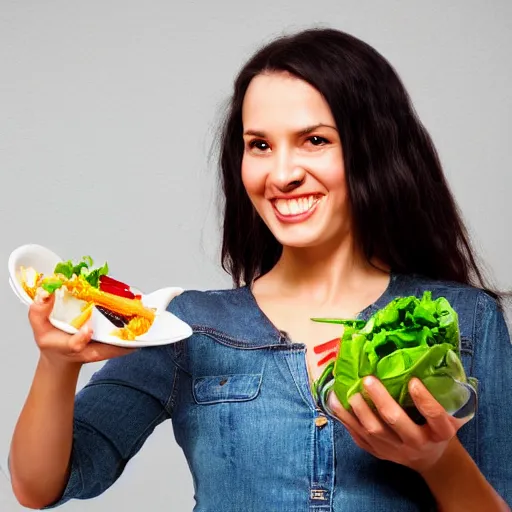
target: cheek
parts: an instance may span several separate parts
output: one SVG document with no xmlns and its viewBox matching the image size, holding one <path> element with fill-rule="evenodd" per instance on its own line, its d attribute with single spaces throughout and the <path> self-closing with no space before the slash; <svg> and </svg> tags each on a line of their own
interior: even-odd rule
<svg viewBox="0 0 512 512">
<path fill-rule="evenodd" d="M 336 165 L 325 168 L 322 174 L 322 179 L 325 185 L 331 193 L 332 192 L 341 193 L 345 194 L 347 190 L 347 186 L 345 172 L 343 166 Z"/>
<path fill-rule="evenodd" d="M 333 148 L 329 151 L 326 151 L 319 155 L 315 163 L 311 163 L 312 172 L 318 180 L 322 182 L 327 189 L 332 192 L 337 191 L 342 191 L 346 189 L 346 176 L 342 152 L 341 154 L 338 148 Z"/>
<path fill-rule="evenodd" d="M 258 166 L 253 163 L 250 159 L 245 159 L 245 157 L 242 161 L 241 170 L 241 176 L 243 184 L 247 192 L 250 196 L 254 196 L 256 194 L 263 194 L 265 189 L 265 178 Z"/>
</svg>

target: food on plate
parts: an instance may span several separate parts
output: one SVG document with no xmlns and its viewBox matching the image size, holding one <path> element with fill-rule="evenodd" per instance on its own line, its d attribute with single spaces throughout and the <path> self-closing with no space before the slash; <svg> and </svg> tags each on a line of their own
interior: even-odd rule
<svg viewBox="0 0 512 512">
<path fill-rule="evenodd" d="M 134 292 L 130 286 L 109 276 L 109 268 L 107 263 L 99 267 L 94 267 L 94 261 L 88 256 L 84 256 L 78 263 L 71 260 L 58 262 L 51 275 L 45 275 L 33 267 L 20 267 L 19 272 L 20 281 L 25 291 L 33 300 L 38 293 L 55 294 L 55 304 L 52 314 L 55 318 L 69 324 L 78 329 L 90 319 L 94 308 L 102 314 L 110 321 L 115 328 L 111 334 L 123 340 L 132 340 L 146 333 L 150 328 L 155 318 L 155 310 L 145 306 L 142 302 L 142 296 Z"/>
<path fill-rule="evenodd" d="M 468 397 L 467 383 L 476 391 L 476 381 L 467 378 L 460 357 L 460 335 L 457 314 L 446 298 L 440 297 L 433 301 L 431 291 L 425 291 L 421 298 L 413 296 L 396 298 L 383 308 L 377 311 L 368 321 L 319 318 L 311 319 L 320 322 L 344 324 L 344 331 L 338 343 L 338 351 L 334 361 L 328 364 L 313 386 L 313 393 L 324 405 L 328 391 L 332 389 L 345 409 L 350 410 L 349 399 L 356 393 L 360 392 L 370 406 L 374 407 L 362 384 L 365 376 L 374 375 L 380 380 L 394 399 L 413 416 L 418 414 L 408 390 L 408 383 L 413 376 L 419 378 L 435 398 L 449 411 L 456 411 L 466 404 Z"/>
</svg>

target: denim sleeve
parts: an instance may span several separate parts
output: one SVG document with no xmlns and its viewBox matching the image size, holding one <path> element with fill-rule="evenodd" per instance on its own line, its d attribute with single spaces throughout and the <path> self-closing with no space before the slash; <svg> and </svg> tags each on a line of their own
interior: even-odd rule
<svg viewBox="0 0 512 512">
<path fill-rule="evenodd" d="M 484 475 L 497 492 L 512 506 L 512 431 L 511 427 L 512 413 L 512 347 L 509 333 L 503 312 L 498 307 L 495 301 L 482 293 L 477 300 L 476 323 L 476 339 L 474 357 L 474 374 L 478 378 L 479 410 L 475 417 L 476 423 L 477 440 L 475 448 L 476 452 L 476 462 Z"/>
<path fill-rule="evenodd" d="M 143 348 L 124 356 L 107 361 L 103 367 L 95 373 L 75 398 L 74 428 L 70 475 L 62 496 L 55 502 L 43 508 L 46 509 L 55 508 L 72 499 L 88 499 L 98 496 L 106 490 L 119 478 L 128 462 L 141 448 L 145 441 L 158 425 L 171 416 L 174 396 L 177 384 L 177 369 L 173 363 L 168 346 Z"/>
</svg>

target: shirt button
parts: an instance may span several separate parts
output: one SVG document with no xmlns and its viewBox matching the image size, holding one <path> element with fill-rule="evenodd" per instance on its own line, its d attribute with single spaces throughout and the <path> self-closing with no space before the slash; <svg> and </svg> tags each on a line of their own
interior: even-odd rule
<svg viewBox="0 0 512 512">
<path fill-rule="evenodd" d="M 317 427 L 321 427 L 327 424 L 328 422 L 328 420 L 326 416 L 319 416 L 315 418 L 315 423 Z"/>
</svg>

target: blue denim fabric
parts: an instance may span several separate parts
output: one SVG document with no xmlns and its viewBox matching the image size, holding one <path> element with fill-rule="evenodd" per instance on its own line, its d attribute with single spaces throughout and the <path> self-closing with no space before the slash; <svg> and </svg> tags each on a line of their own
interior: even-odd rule
<svg viewBox="0 0 512 512">
<path fill-rule="evenodd" d="M 340 422 L 329 417 L 325 425 L 317 426 L 314 420 L 323 414 L 314 403 L 308 382 L 304 345 L 289 341 L 286 335 L 276 329 L 258 307 L 248 287 L 237 289 L 205 292 L 187 291 L 170 302 L 169 310 L 192 326 L 194 333 L 189 339 L 167 346 L 141 349 L 130 355 L 107 362 L 77 395 L 71 472 L 68 484 L 60 500 L 46 508 L 53 508 L 72 499 L 90 499 L 108 489 L 121 474 L 127 461 L 137 453 L 157 425 L 171 418 L 176 439 L 183 450 L 193 475 L 197 512 L 280 512 L 325 511 L 362 512 L 435 510 L 435 503 L 424 481 L 414 472 L 404 467 L 377 459 L 357 447 Z M 446 296 L 458 313 L 461 332 L 461 354 L 466 373 L 479 381 L 479 408 L 475 417 L 460 430 L 459 438 L 490 482 L 507 501 L 512 505 L 512 389 L 512 347 L 504 319 L 494 300 L 480 290 L 457 284 L 431 281 L 417 277 L 393 275 L 389 287 L 379 300 L 360 313 L 359 317 L 366 319 L 397 296 L 422 295 L 424 290 L 432 290 L 433 297 Z"/>
</svg>

